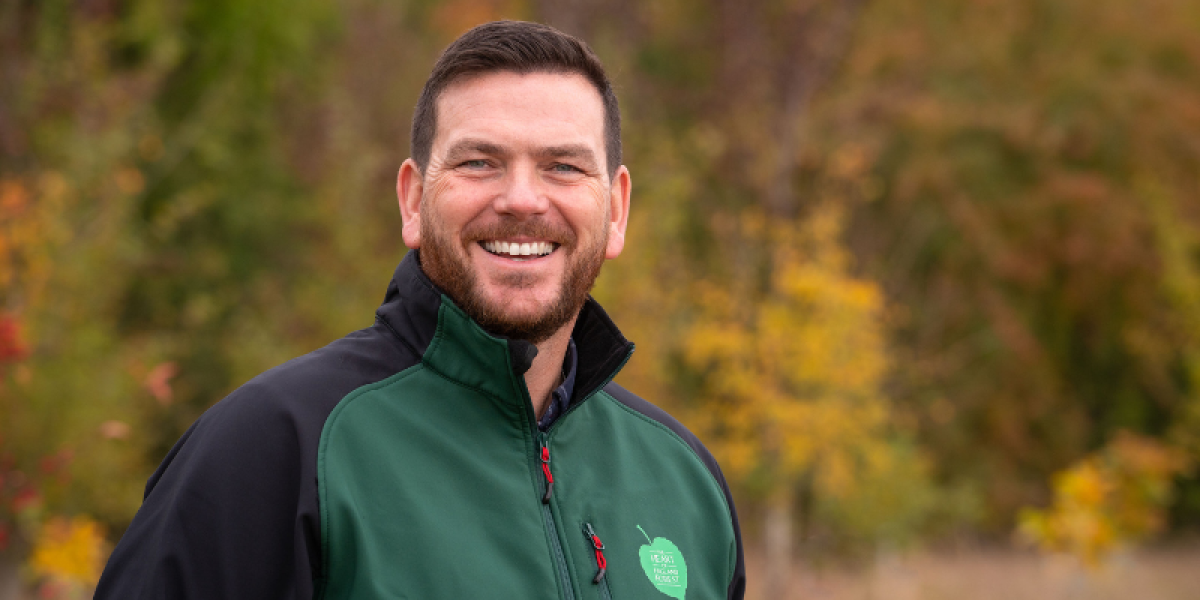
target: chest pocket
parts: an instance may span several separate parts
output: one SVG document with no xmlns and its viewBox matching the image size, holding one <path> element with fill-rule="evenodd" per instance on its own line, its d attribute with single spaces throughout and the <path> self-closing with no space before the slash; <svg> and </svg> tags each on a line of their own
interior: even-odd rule
<svg viewBox="0 0 1200 600">
<path fill-rule="evenodd" d="M 618 536 L 609 539 L 619 539 L 620 549 L 605 544 L 598 528 L 590 521 L 584 521 L 581 525 L 582 540 L 581 547 L 587 568 L 580 579 L 584 598 L 599 598 L 603 600 L 620 600 L 624 598 L 672 598 L 686 600 L 688 581 L 687 563 L 682 551 L 671 541 L 663 537 L 652 537 L 639 525 L 635 526 L 643 539 L 636 549 L 627 541 L 630 536 Z M 651 590 L 656 590 L 662 595 L 656 595 Z"/>
</svg>

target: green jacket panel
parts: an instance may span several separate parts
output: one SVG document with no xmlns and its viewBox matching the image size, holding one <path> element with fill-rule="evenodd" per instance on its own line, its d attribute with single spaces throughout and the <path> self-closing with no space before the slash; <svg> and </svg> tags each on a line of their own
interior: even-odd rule
<svg viewBox="0 0 1200 600">
<path fill-rule="evenodd" d="M 612 598 L 667 598 L 663 590 L 686 594 L 687 599 L 724 599 L 735 568 L 736 543 L 728 506 L 721 486 L 681 438 L 661 424 L 616 401 L 610 394 L 600 392 L 551 428 L 549 439 L 554 458 L 555 488 L 554 502 L 563 529 L 576 536 L 568 546 L 586 598 L 603 598 L 601 591 L 588 584 L 596 571 L 594 547 L 582 530 L 587 523 L 604 544 L 607 567 L 605 576 Z M 670 541 L 677 550 L 678 574 L 669 565 L 643 564 L 643 548 L 655 549 L 653 541 L 660 538 Z M 652 577 L 662 579 L 656 587 Z"/>
<path fill-rule="evenodd" d="M 419 365 L 381 385 L 347 398 L 332 414 L 322 441 L 320 465 L 323 532 L 329 558 L 324 598 L 531 598 L 557 598 L 553 566 L 544 553 L 531 550 L 546 547 L 547 532 L 541 515 L 539 485 L 532 467 L 532 444 L 510 410 Z"/>
</svg>

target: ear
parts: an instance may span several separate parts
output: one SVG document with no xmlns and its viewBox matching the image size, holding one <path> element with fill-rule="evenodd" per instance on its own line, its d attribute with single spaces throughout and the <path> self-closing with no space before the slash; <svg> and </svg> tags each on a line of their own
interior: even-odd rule
<svg viewBox="0 0 1200 600">
<path fill-rule="evenodd" d="M 413 159 L 409 158 L 402 165 L 397 176 L 396 191 L 403 223 L 402 228 L 402 238 L 405 245 L 410 249 L 416 250 L 420 248 L 420 218 L 421 200 L 423 193 L 423 177 L 421 171 Z"/>
<path fill-rule="evenodd" d="M 624 245 L 629 213 L 631 193 L 631 179 L 628 169 L 623 165 L 617 169 L 610 186 L 609 193 L 610 214 L 608 238 L 605 255 L 607 259 L 617 258 L 622 252 Z"/>
</svg>

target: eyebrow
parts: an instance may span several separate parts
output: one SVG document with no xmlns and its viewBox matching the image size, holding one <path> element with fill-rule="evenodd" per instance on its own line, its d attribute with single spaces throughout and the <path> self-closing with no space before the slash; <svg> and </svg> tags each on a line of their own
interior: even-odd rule
<svg viewBox="0 0 1200 600">
<path fill-rule="evenodd" d="M 482 155 L 506 157 L 512 154 L 507 147 L 480 139 L 467 138 L 456 142 L 446 151 L 445 161 L 449 163 L 456 163 L 471 155 Z M 581 144 L 565 144 L 567 145 L 550 146 L 537 149 L 534 154 L 539 160 L 567 158 L 579 160 L 589 167 L 595 167 L 597 163 L 595 153 L 588 146 Z"/>
<path fill-rule="evenodd" d="M 540 158 L 558 159 L 565 158 L 572 158 L 587 162 L 591 165 L 596 165 L 595 153 L 590 148 L 581 144 L 570 144 L 568 145 L 546 147 L 538 150 L 535 154 Z"/>
<path fill-rule="evenodd" d="M 595 162 L 595 154 L 588 146 L 581 144 L 569 144 L 560 146 L 550 146 L 540 149 L 536 154 L 542 158 L 581 158 L 584 160 Z"/>
<path fill-rule="evenodd" d="M 445 159 L 448 162 L 453 163 L 464 158 L 469 155 L 476 154 L 480 154 L 496 156 L 504 156 L 508 155 L 507 149 L 500 145 L 485 141 L 476 139 L 464 139 L 453 144 L 446 152 Z"/>
</svg>

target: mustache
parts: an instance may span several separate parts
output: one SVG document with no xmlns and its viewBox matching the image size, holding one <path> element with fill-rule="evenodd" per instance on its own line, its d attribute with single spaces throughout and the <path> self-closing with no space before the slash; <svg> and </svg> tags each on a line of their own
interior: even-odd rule
<svg viewBox="0 0 1200 600">
<path fill-rule="evenodd" d="M 494 240 L 522 237 L 526 237 L 550 241 L 565 246 L 574 245 L 576 238 L 575 234 L 569 227 L 551 222 L 541 217 L 536 217 L 525 219 L 518 219 L 510 217 L 502 217 L 492 222 L 469 226 L 465 228 L 462 235 L 465 239 L 473 241 Z"/>
</svg>

